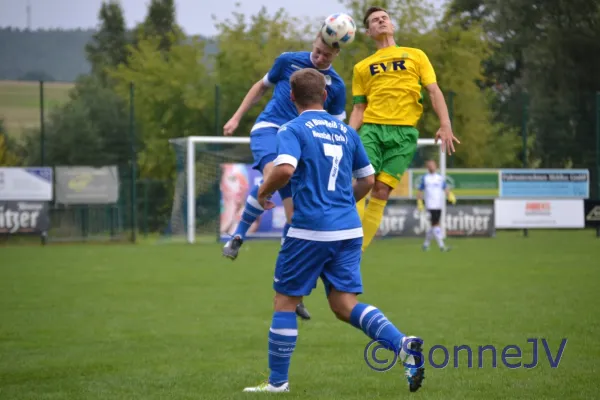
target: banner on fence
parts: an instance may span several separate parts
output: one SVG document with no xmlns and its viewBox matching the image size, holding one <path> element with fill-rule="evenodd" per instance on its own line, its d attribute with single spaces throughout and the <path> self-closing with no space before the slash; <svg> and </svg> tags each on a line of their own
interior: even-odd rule
<svg viewBox="0 0 600 400">
<path fill-rule="evenodd" d="M 446 169 L 446 181 L 449 186 L 457 197 L 463 199 L 493 199 L 499 197 L 499 179 L 500 171 L 495 169 Z M 391 193 L 390 199 L 415 199 L 422 176 L 427 173 L 427 169 L 409 169 L 404 174 L 399 184 Z"/>
<path fill-rule="evenodd" d="M 118 170 L 116 166 L 106 166 L 97 168 L 76 166 L 77 167 L 56 167 L 56 182 L 55 186 L 56 198 L 56 202 L 62 204 L 113 204 L 118 201 L 119 193 L 119 181 Z"/>
<path fill-rule="evenodd" d="M 493 199 L 498 197 L 499 193 L 499 170 L 489 169 L 448 169 L 446 172 L 446 180 L 447 184 L 458 198 L 465 199 Z M 412 170 L 412 188 L 415 194 L 418 189 L 420 183 L 421 177 L 428 172 L 424 170 Z"/>
<path fill-rule="evenodd" d="M 8 234 L 12 235 L 19 234 L 27 234 L 47 232 L 50 225 L 48 208 L 48 204 L 44 202 L 10 201 L 0 201 L 0 234 Z"/>
<path fill-rule="evenodd" d="M 585 200 L 584 205 L 585 227 L 600 227 L 600 200 Z"/>
<path fill-rule="evenodd" d="M 513 169 L 511 170 L 501 170 L 500 177 L 500 198 L 506 198 L 589 198 L 590 178 L 588 170 L 553 169 Z"/>
<path fill-rule="evenodd" d="M 475 206 L 465 205 L 458 205 L 446 208 L 446 214 L 443 223 L 446 229 L 446 235 L 453 237 L 491 237 L 495 235 L 494 220 L 494 208 L 490 205 L 479 205 Z M 388 204 L 384 211 L 384 216 L 378 232 L 378 236 L 388 237 L 392 236 L 413 237 L 422 237 L 430 227 L 430 217 L 428 213 L 419 211 L 416 207 L 401 205 Z"/>
<path fill-rule="evenodd" d="M 495 224 L 497 229 L 532 228 L 584 228 L 584 204 L 583 200 L 570 199 L 497 199 L 494 204 L 495 210 Z"/>
<path fill-rule="evenodd" d="M 25 168 L 9 167 L 0 167 L 0 201 L 17 201 L 21 200 L 28 201 L 51 201 L 53 196 L 52 183 L 53 177 L 52 168 L 46 167 L 29 167 Z"/>
<path fill-rule="evenodd" d="M 221 239 L 225 240 L 230 239 L 231 235 L 235 230 L 241 218 L 249 191 L 255 184 L 259 184 L 262 179 L 260 172 L 253 169 L 251 164 L 227 164 L 221 164 L 220 193 L 221 197 L 220 226 L 220 233 Z M 247 237 L 252 238 L 277 237 L 281 237 L 286 221 L 285 213 L 279 193 L 275 193 L 271 199 L 275 204 L 275 208 L 264 212 L 249 229 Z"/>
</svg>

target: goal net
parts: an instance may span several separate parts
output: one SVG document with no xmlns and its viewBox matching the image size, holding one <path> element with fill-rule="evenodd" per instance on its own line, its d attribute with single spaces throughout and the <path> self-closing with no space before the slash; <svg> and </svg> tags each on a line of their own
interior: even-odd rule
<svg viewBox="0 0 600 400">
<path fill-rule="evenodd" d="M 263 178 L 260 172 L 252 168 L 253 162 L 249 137 L 231 137 L 191 136 L 169 140 L 176 153 L 177 170 L 171 214 L 166 234 L 174 238 L 184 238 L 189 243 L 223 241 L 228 240 L 235 230 L 241 216 L 249 190 Z M 285 224 L 285 214 L 279 194 L 275 193 L 272 199 L 277 207 L 264 213 L 249 230 L 247 238 L 280 238 Z M 411 168 L 422 172 L 426 159 L 434 159 L 438 161 L 440 174 L 445 175 L 446 165 L 445 153 L 441 152 L 441 146 L 435 144 L 433 139 L 419 139 L 418 146 Z M 414 205 L 416 190 L 414 182 L 404 182 L 393 192 L 391 201 L 410 202 Z M 410 173 L 405 178 L 415 180 L 415 173 Z"/>
</svg>

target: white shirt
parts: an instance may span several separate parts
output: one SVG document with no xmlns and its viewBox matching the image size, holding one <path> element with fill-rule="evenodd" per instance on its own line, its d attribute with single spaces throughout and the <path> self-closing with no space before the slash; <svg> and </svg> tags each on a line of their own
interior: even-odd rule
<svg viewBox="0 0 600 400">
<path fill-rule="evenodd" d="M 424 192 L 424 196 L 425 208 L 428 210 L 441 210 L 446 199 L 445 196 L 446 182 L 440 173 L 428 173 L 422 176 L 418 189 Z"/>
</svg>

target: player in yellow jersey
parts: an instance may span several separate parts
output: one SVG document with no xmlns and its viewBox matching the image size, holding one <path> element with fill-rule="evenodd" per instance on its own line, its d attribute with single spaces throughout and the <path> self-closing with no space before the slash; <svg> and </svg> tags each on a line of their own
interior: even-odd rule
<svg viewBox="0 0 600 400">
<path fill-rule="evenodd" d="M 368 36 L 374 40 L 378 49 L 375 53 L 356 64 L 353 71 L 352 89 L 354 107 L 348 124 L 358 131 L 364 146 L 377 175 L 368 205 L 365 211 L 365 198 L 356 204 L 362 220 L 364 233 L 363 251 L 367 248 L 378 230 L 390 193 L 397 185 L 411 162 L 416 150 L 419 133 L 416 127 L 423 111 L 421 90 L 423 86 L 428 92 L 434 109 L 440 121 L 440 127 L 435 136 L 436 141 L 441 140 L 444 150 L 451 154 L 454 150 L 454 141 L 460 143 L 453 133 L 444 96 L 436 82 L 436 74 L 426 54 L 420 49 L 397 46 L 393 37 L 395 28 L 386 10 L 379 7 L 372 7 L 367 10 L 363 22 Z"/>
</svg>

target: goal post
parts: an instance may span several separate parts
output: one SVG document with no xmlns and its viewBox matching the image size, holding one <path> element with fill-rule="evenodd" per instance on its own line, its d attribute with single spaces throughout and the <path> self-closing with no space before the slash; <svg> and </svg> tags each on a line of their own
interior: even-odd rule
<svg viewBox="0 0 600 400">
<path fill-rule="evenodd" d="M 220 208 L 221 198 L 220 187 L 222 165 L 232 163 L 249 164 L 253 163 L 250 147 L 250 137 L 189 136 L 168 140 L 175 149 L 177 160 L 177 175 L 174 190 L 174 196 L 168 230 L 170 235 L 184 235 L 187 242 L 191 244 L 198 242 L 199 224 L 203 225 L 200 234 L 213 242 L 215 234 L 219 241 Z M 441 143 L 436 144 L 434 139 L 418 139 L 418 148 L 433 146 L 438 146 L 439 167 L 441 175 L 446 177 L 446 153 L 442 151 Z M 444 203 L 442 211 L 442 228 L 445 234 L 445 218 L 446 208 Z M 203 192 L 207 200 L 199 201 L 199 192 Z M 250 188 L 254 184 L 249 182 Z"/>
</svg>

